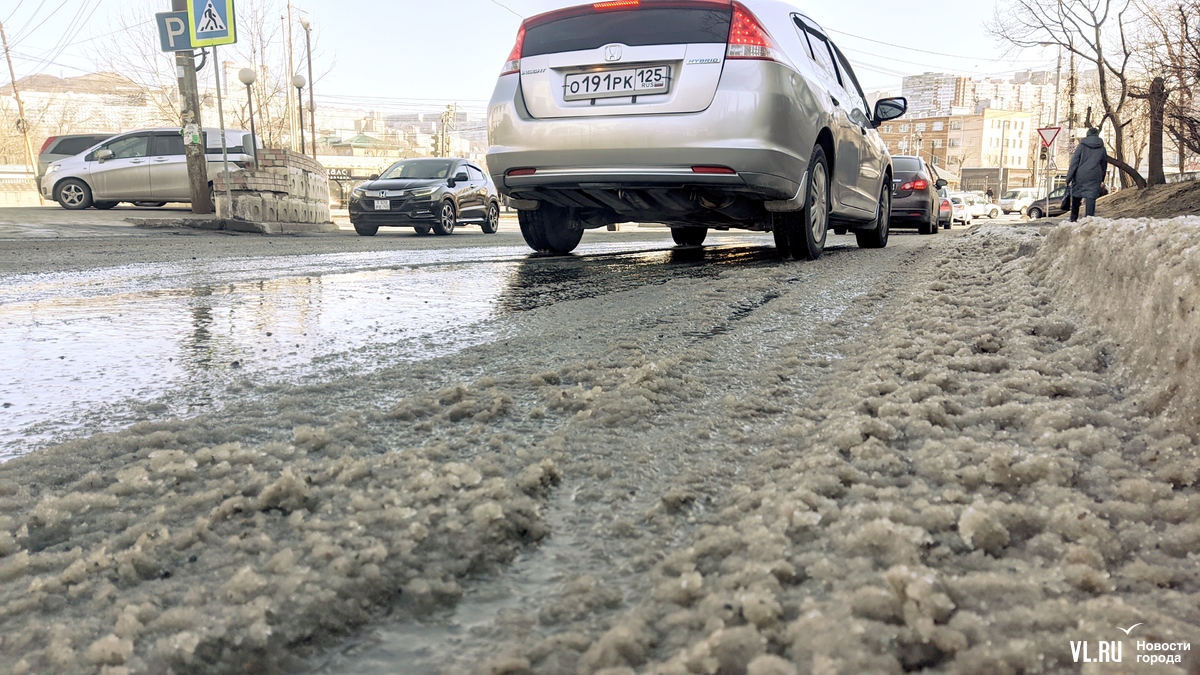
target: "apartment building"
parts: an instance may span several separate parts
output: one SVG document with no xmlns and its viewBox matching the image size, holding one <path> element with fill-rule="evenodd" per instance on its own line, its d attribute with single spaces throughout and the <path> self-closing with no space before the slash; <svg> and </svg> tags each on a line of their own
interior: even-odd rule
<svg viewBox="0 0 1200 675">
<path fill-rule="evenodd" d="M 910 119 L 904 117 L 881 125 L 879 131 L 891 154 L 920 155 L 953 185 L 957 186 L 963 169 L 1003 168 L 1004 184 L 995 187 L 1003 188 L 1032 185 L 1035 178 L 1033 162 L 1038 149 L 1036 127 L 1030 112 L 984 109 L 973 115 L 965 108 L 951 108 L 954 114 Z"/>
</svg>

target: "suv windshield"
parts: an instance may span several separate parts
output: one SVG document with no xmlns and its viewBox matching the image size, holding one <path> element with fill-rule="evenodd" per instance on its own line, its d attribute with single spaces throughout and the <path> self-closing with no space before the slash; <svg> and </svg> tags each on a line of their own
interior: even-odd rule
<svg viewBox="0 0 1200 675">
<path fill-rule="evenodd" d="M 382 176 L 382 180 L 399 179 L 441 179 L 446 178 L 453 163 L 453 160 L 406 160 L 393 165 Z"/>
</svg>

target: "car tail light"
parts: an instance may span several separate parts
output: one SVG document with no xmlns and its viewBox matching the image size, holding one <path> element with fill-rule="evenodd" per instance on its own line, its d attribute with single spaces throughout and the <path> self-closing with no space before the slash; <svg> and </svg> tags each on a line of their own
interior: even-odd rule
<svg viewBox="0 0 1200 675">
<path fill-rule="evenodd" d="M 943 199 L 941 202 L 940 211 L 951 211 L 952 209 L 951 203 L 947 200 Z"/>
<path fill-rule="evenodd" d="M 514 46 L 509 55 L 502 69 L 501 76 L 517 73 L 520 69 L 520 63 L 525 35 L 525 28 L 523 24 L 518 33 Z"/>
<path fill-rule="evenodd" d="M 45 152 L 52 142 L 58 138 L 57 136 L 50 136 L 45 140 L 38 153 L 39 155 Z"/>
<path fill-rule="evenodd" d="M 899 189 L 902 191 L 919 191 L 926 190 L 929 185 L 928 181 L 924 179 L 918 179 L 916 180 L 903 183 Z"/>
<path fill-rule="evenodd" d="M 523 176 L 534 175 L 538 169 L 534 168 L 518 168 L 509 170 L 506 174 L 508 176 Z"/>
<path fill-rule="evenodd" d="M 718 175 L 735 175 L 736 171 L 728 167 L 720 166 L 692 166 L 691 169 L 695 174 Z"/>
<path fill-rule="evenodd" d="M 749 59 L 782 61 L 781 54 L 775 48 L 775 43 L 761 23 L 749 10 L 736 1 L 733 5 L 733 12 L 727 44 L 727 59 Z"/>
</svg>

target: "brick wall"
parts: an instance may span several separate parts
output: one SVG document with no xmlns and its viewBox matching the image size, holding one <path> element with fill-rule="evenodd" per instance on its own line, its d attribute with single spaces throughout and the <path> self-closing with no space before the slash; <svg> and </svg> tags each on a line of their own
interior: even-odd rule
<svg viewBox="0 0 1200 675">
<path fill-rule="evenodd" d="M 226 182 L 222 173 L 213 182 L 217 195 L 217 211 L 221 217 L 254 222 L 319 223 L 330 223 L 328 178 L 325 168 L 310 157 L 286 150 L 261 149 L 258 153 L 258 163 L 253 167 L 232 172 L 228 184 L 233 200 L 231 206 L 226 195 Z"/>
</svg>

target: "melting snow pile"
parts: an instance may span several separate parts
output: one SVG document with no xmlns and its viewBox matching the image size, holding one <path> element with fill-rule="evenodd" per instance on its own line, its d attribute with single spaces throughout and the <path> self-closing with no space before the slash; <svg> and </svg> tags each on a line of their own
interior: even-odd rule
<svg viewBox="0 0 1200 675">
<path fill-rule="evenodd" d="M 1120 343 L 1128 379 L 1143 386 L 1150 412 L 1168 408 L 1181 416 L 1192 430 L 1200 429 L 1200 217 L 1183 217 L 1170 220 L 1117 220 L 1089 219 L 1080 224 L 1056 227 L 1038 257 L 1033 273 L 1047 285 L 1060 290 L 1059 297 L 1075 310 L 1099 324 Z"/>
<path fill-rule="evenodd" d="M 981 228 L 935 253 L 943 259 L 914 274 L 910 286 L 891 295 L 896 310 L 863 331 L 862 339 L 817 392 L 749 453 L 740 456 L 739 483 L 704 510 L 682 506 L 666 492 L 662 510 L 646 515 L 646 528 L 662 530 L 661 520 L 700 520 L 690 544 L 667 548 L 649 571 L 654 589 L 603 622 L 550 622 L 542 640 L 516 642 L 495 665 L 534 672 L 748 673 L 752 675 L 888 672 L 934 669 L 961 674 L 1075 671 L 1071 641 L 1122 640 L 1131 673 L 1136 640 L 1200 646 L 1200 458 L 1177 418 L 1128 401 L 1112 362 L 1123 350 L 1100 331 L 1061 311 L 1053 283 L 1038 285 L 1028 272 L 1042 237 L 994 226 Z M 1095 257 L 1075 252 L 1089 240 L 1064 228 L 1037 259 L 1038 270 L 1061 268 L 1063 278 L 1096 279 Z M 1144 229 L 1183 256 L 1190 249 L 1175 239 L 1195 226 L 1180 224 Z M 785 358 L 761 363 L 763 380 L 785 380 L 796 373 Z M 595 606 L 573 579 L 558 592 Z M 1159 248 L 1158 239 L 1122 249 L 1131 258 Z M 1109 284 L 1096 283 L 1090 297 L 1102 298 Z M 1190 361 L 1189 376 L 1200 380 L 1200 362 Z M 1116 629 L 1142 623 L 1131 638 Z M 1102 238 L 1098 222 L 1084 236 Z M 725 429 L 737 419 L 713 420 Z M 1168 257 L 1161 266 L 1185 263 Z"/>
<path fill-rule="evenodd" d="M 536 504 L 559 475 L 552 462 L 523 464 L 516 458 L 481 460 L 473 464 L 439 461 L 437 447 L 379 454 L 360 420 L 348 416 L 329 428 L 296 427 L 292 442 L 246 446 L 235 442 L 194 450 L 200 429 L 191 423 L 146 426 L 45 450 L 7 463 L 0 474 L 0 663 L 6 672 L 206 672 L 295 670 L 302 662 L 297 651 L 360 624 L 391 604 L 426 606 L 458 598 L 462 576 L 510 559 L 521 546 L 545 535 Z M 504 409 L 505 398 L 478 397 L 459 386 L 426 403 L 424 414 L 436 421 L 493 414 Z M 55 475 L 56 454 L 65 467 L 77 453 L 86 453 L 97 468 L 81 476 Z M 28 509 L 30 480 L 56 482 Z M 412 412 L 400 405 L 390 415 L 403 418 Z"/>
</svg>

